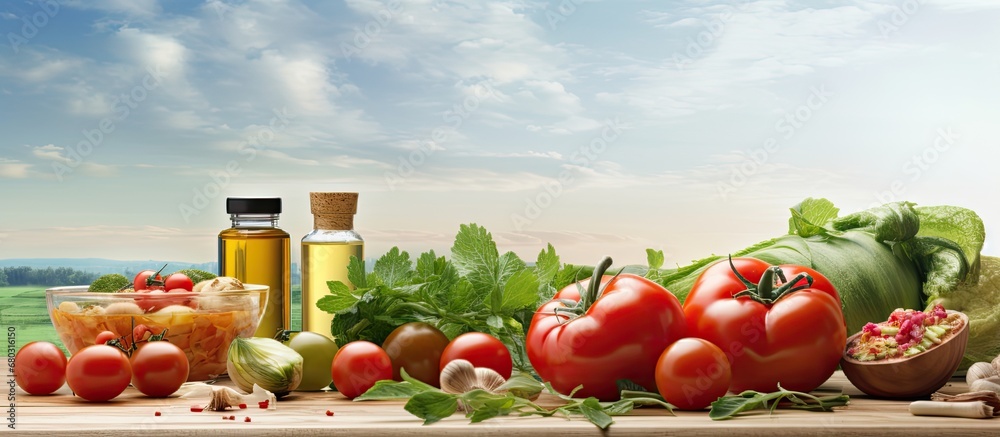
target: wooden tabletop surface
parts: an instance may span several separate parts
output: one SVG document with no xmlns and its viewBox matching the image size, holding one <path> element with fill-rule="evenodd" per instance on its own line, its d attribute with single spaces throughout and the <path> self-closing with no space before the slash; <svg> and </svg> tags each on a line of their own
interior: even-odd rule
<svg viewBox="0 0 1000 437">
<path fill-rule="evenodd" d="M 279 402 L 276 410 L 261 410 L 255 405 L 228 413 L 214 412 L 191 413 L 192 400 L 175 398 L 161 399 L 146 398 L 131 388 L 110 403 L 88 403 L 70 395 L 64 386 L 58 394 L 47 396 L 31 396 L 19 390 L 16 399 L 16 432 L 50 435 L 199 435 L 207 433 L 229 435 L 389 435 L 400 436 L 433 435 L 501 435 L 510 436 L 548 434 L 569 435 L 601 435 L 600 430 L 581 417 L 568 421 L 562 418 L 504 417 L 471 426 L 461 413 L 431 426 L 422 426 L 421 421 L 404 410 L 402 402 L 350 402 L 338 393 L 296 393 Z M 908 411 L 908 402 L 871 399 L 859 393 L 839 371 L 820 390 L 842 390 L 852 397 L 851 404 L 832 413 L 820 413 L 780 410 L 772 416 L 765 413 L 743 416 L 727 421 L 711 421 L 705 412 L 678 412 L 675 417 L 660 409 L 638 409 L 629 415 L 616 418 L 608 433 L 614 435 L 716 435 L 737 430 L 743 436 L 759 435 L 767 436 L 815 434 L 836 435 L 848 434 L 890 436 L 946 432 L 964 435 L 1000 435 L 1000 419 L 962 419 L 912 416 Z M 967 387 L 964 381 L 955 380 L 940 391 L 954 394 L 963 392 Z M 558 398 L 543 396 L 538 403 L 549 406 L 558 405 Z M 223 415 L 236 415 L 236 421 L 222 420 Z M 332 417 L 326 415 L 327 409 L 335 412 Z M 252 422 L 243 422 L 248 415 Z M 231 384 L 227 379 L 220 384 Z"/>
</svg>

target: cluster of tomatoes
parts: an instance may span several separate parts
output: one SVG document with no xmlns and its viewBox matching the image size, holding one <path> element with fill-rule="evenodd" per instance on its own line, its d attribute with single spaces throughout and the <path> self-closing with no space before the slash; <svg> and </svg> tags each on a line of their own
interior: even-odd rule
<svg viewBox="0 0 1000 437">
<path fill-rule="evenodd" d="M 194 285 L 193 280 L 185 274 L 178 272 L 169 275 L 165 278 L 161 276 L 160 271 L 144 270 L 137 274 L 133 282 L 133 288 L 137 294 L 150 294 L 150 298 L 146 299 L 141 296 L 135 299 L 135 303 L 145 312 L 154 312 L 172 305 L 181 305 L 193 307 L 195 301 L 190 295 L 179 296 L 175 299 L 166 299 L 152 296 L 167 293 L 189 293 L 193 291 Z"/>
<path fill-rule="evenodd" d="M 569 285 L 536 311 L 526 337 L 526 354 L 539 375 L 561 393 L 569 393 L 582 384 L 576 395 L 614 402 L 620 397 L 619 381 L 627 380 L 648 389 L 656 388 L 668 402 L 683 410 L 702 410 L 727 392 L 740 393 L 746 390 L 773 392 L 780 388 L 809 393 L 834 374 L 846 343 L 846 328 L 837 291 L 823 275 L 807 267 L 790 265 L 772 266 L 761 260 L 741 257 L 709 266 L 698 278 L 682 306 L 672 293 L 649 279 L 631 274 L 603 275 L 611 260 L 594 274 L 601 284 L 591 284 L 591 280 Z"/>
<path fill-rule="evenodd" d="M 400 368 L 405 368 L 407 375 L 435 387 L 440 387 L 440 372 L 450 362 L 457 359 L 467 360 L 475 366 L 493 369 L 505 378 L 510 378 L 513 367 L 510 351 L 499 339 L 484 333 L 472 332 L 463 334 L 450 341 L 441 331 L 429 324 L 421 322 L 413 322 L 399 326 L 386 339 L 382 346 L 366 341 L 356 341 L 347 344 L 338 351 L 332 363 L 332 376 L 334 384 L 343 395 L 350 399 L 361 395 L 381 380 L 401 380 Z"/>
<path fill-rule="evenodd" d="M 76 395 L 89 401 L 101 402 L 110 400 L 121 394 L 130 383 L 143 394 L 152 397 L 166 397 L 171 395 L 187 380 L 189 369 L 188 359 L 182 349 L 166 341 L 148 341 L 152 334 L 146 325 L 137 325 L 129 336 L 120 336 L 107 330 L 98 335 L 96 344 L 80 349 L 68 360 L 58 347 L 48 342 L 31 342 L 20 349 L 15 357 L 15 382 L 26 392 L 33 395 L 46 395 L 58 390 L 65 382 Z"/>
</svg>

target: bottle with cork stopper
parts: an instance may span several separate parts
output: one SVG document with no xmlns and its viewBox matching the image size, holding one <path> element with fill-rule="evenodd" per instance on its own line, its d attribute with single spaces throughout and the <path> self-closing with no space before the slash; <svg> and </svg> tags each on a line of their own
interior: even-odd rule
<svg viewBox="0 0 1000 437">
<path fill-rule="evenodd" d="M 316 305 L 320 298 L 329 294 L 328 281 L 340 281 L 353 287 L 348 279 L 347 268 L 352 256 L 364 261 L 364 240 L 354 229 L 354 216 L 357 211 L 358 193 L 334 192 L 310 192 L 311 211 L 314 217 L 314 230 L 302 238 L 301 257 L 302 272 L 301 277 L 302 330 L 322 334 L 332 339 L 331 326 L 333 315 L 318 309 Z"/>
</svg>

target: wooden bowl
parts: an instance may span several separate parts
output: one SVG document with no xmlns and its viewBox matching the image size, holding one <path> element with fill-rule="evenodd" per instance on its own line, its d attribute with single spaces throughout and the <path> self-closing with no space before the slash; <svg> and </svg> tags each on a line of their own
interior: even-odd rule
<svg viewBox="0 0 1000 437">
<path fill-rule="evenodd" d="M 949 314 L 959 314 L 964 323 L 958 332 L 950 335 L 940 344 L 922 353 L 909 357 L 890 360 L 860 362 L 849 356 L 848 350 L 861 333 L 849 337 L 841 362 L 841 368 L 852 384 L 864 393 L 874 397 L 894 399 L 908 399 L 923 398 L 943 387 L 957 370 L 963 358 L 969 335 L 969 319 L 964 313 L 948 310 Z"/>
</svg>

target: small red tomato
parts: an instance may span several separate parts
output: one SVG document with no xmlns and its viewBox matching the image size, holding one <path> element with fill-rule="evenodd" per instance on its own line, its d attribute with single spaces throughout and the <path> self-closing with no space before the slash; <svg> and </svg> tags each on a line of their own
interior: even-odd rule
<svg viewBox="0 0 1000 437">
<path fill-rule="evenodd" d="M 698 338 L 684 338 L 675 342 L 664 350 L 656 365 L 655 379 L 658 390 L 667 402 L 683 410 L 702 410 L 727 392 L 732 379 L 731 366 L 724 352 L 711 342 Z"/>
<path fill-rule="evenodd" d="M 14 374 L 16 384 L 26 392 L 33 395 L 47 395 L 59 389 L 65 381 L 65 375 L 67 363 L 67 359 L 61 350 L 53 344 L 48 342 L 30 342 L 22 347 L 14 357 Z"/>
<path fill-rule="evenodd" d="M 116 339 L 120 336 L 111 331 L 103 331 L 98 334 L 95 340 L 95 344 L 106 344 L 108 341 Z"/>
<path fill-rule="evenodd" d="M 136 291 L 160 289 L 161 291 L 163 288 L 163 278 L 159 275 L 157 271 L 149 270 L 144 270 L 137 274 L 133 282 L 133 287 Z"/>
<path fill-rule="evenodd" d="M 147 334 L 152 335 L 152 333 L 147 325 L 143 324 L 138 324 L 133 329 L 133 338 L 136 343 L 143 341 L 147 339 Z"/>
<path fill-rule="evenodd" d="M 182 289 L 186 291 L 193 291 L 194 282 L 186 275 L 182 273 L 173 273 L 166 278 L 164 288 L 168 290 Z"/>
<path fill-rule="evenodd" d="M 440 365 L 441 370 L 454 359 L 463 359 L 468 361 L 476 367 L 482 367 L 489 368 L 497 372 L 506 379 L 510 378 L 513 366 L 510 353 L 506 346 L 499 340 L 488 334 L 477 332 L 470 332 L 458 336 L 446 346 L 441 356 Z"/>
<path fill-rule="evenodd" d="M 184 351 L 177 346 L 166 341 L 145 342 L 133 353 L 131 358 L 132 376 L 131 381 L 133 386 L 142 393 L 151 397 L 167 397 L 174 393 L 187 379 L 189 372 L 189 363 Z"/>
<path fill-rule="evenodd" d="M 66 382 L 76 395 L 86 400 L 100 402 L 107 401 L 114 398 L 123 392 L 131 380 L 131 366 L 125 354 L 115 347 L 104 345 L 92 345 L 81 349 L 71 356 L 66 367 Z"/>
<path fill-rule="evenodd" d="M 385 350 L 373 343 L 365 341 L 353 341 L 338 350 L 332 362 L 331 371 L 332 380 L 338 391 L 348 398 L 352 399 L 362 394 L 374 386 L 377 381 L 393 379 L 393 364 Z"/>
</svg>

